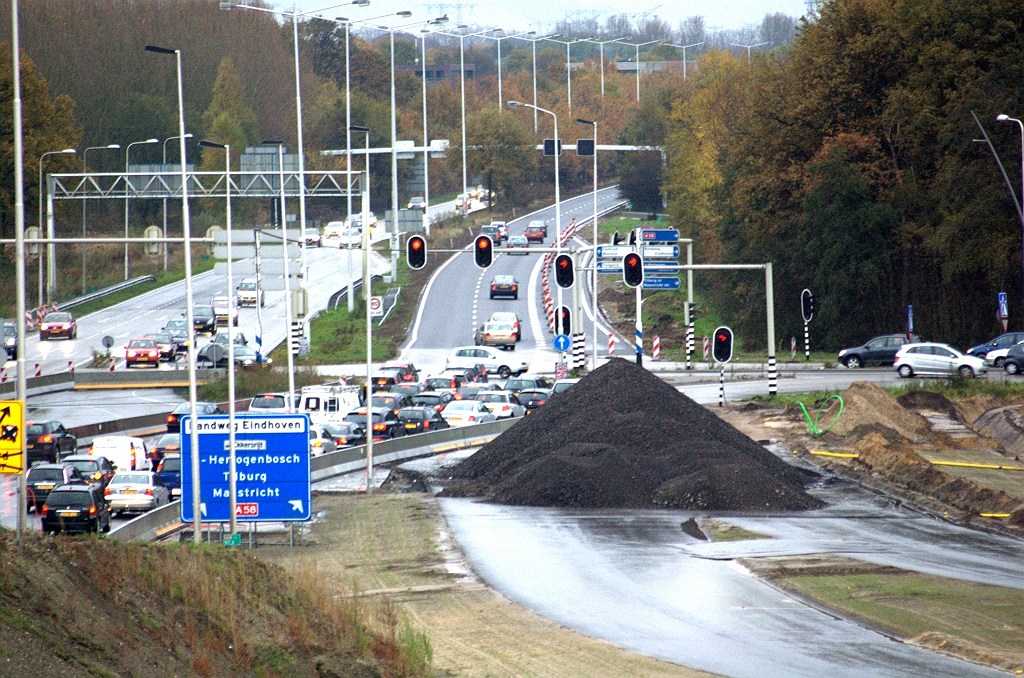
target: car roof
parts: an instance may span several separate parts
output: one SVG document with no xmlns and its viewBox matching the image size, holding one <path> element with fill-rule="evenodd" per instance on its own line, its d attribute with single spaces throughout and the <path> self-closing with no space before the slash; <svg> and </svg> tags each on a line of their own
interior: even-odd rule
<svg viewBox="0 0 1024 678">
<path fill-rule="evenodd" d="M 101 455 L 76 454 L 74 455 L 69 455 L 63 459 L 65 462 L 82 461 L 95 461 L 100 458 L 107 459 Z"/>
<path fill-rule="evenodd" d="M 37 469 L 63 469 L 71 465 L 67 463 L 40 463 L 34 465 L 29 468 L 29 471 Z"/>
<path fill-rule="evenodd" d="M 500 283 L 509 282 L 514 282 L 515 280 L 514 276 L 508 275 L 495 275 L 492 282 L 502 282 Z"/>
<path fill-rule="evenodd" d="M 55 492 L 84 491 L 93 492 L 93 487 L 87 484 L 68 484 L 59 486 L 51 490 L 51 496 Z"/>
</svg>

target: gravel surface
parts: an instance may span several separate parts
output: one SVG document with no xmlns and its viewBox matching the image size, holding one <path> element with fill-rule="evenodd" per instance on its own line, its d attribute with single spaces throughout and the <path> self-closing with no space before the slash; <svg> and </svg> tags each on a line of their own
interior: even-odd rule
<svg viewBox="0 0 1024 678">
<path fill-rule="evenodd" d="M 777 511 L 814 509 L 824 504 L 804 491 L 805 485 L 816 477 L 813 473 L 790 466 L 722 420 L 641 367 L 616 358 L 589 375 L 453 469 L 444 496 L 479 496 L 496 502 L 515 505 L 581 507 L 586 508 L 659 507 L 732 511 Z"/>
</svg>

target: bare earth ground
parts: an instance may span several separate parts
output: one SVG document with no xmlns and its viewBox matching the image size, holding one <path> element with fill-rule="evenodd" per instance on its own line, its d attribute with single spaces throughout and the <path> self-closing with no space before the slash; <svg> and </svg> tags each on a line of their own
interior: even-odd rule
<svg viewBox="0 0 1024 678">
<path fill-rule="evenodd" d="M 319 571 L 333 579 L 340 590 L 358 589 L 364 596 L 393 601 L 418 629 L 425 630 L 432 644 L 438 676 L 505 677 L 515 676 L 632 678 L 637 676 L 693 678 L 712 675 L 635 654 L 559 626 L 510 601 L 483 585 L 469 570 L 447 530 L 442 514 L 430 494 L 378 494 L 370 495 L 320 495 L 313 506 L 325 515 L 313 525 L 307 543 L 317 542 L 301 548 L 260 548 L 261 556 L 289 568 L 314 560 Z"/>
</svg>

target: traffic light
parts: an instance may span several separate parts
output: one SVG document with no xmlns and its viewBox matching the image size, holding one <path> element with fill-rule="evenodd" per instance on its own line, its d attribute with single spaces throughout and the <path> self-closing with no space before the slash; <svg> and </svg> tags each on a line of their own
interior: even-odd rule
<svg viewBox="0 0 1024 678">
<path fill-rule="evenodd" d="M 635 245 L 637 236 L 636 231 L 635 229 L 634 229 L 630 231 L 628 240 L 628 244 L 631 245 Z"/>
<path fill-rule="evenodd" d="M 688 307 L 689 323 L 694 324 L 697 318 L 697 306 L 695 302 L 688 302 Z"/>
<path fill-rule="evenodd" d="M 623 257 L 623 278 L 626 285 L 630 287 L 637 287 L 642 284 L 644 275 L 643 270 L 643 261 L 640 255 L 633 253 L 629 253 Z"/>
<path fill-rule="evenodd" d="M 491 265 L 493 260 L 493 242 L 489 236 L 485 235 L 479 235 L 474 242 L 474 260 L 477 267 L 485 269 Z"/>
<path fill-rule="evenodd" d="M 545 139 L 543 143 L 543 156 L 553 156 L 562 154 L 562 144 L 561 140 L 557 140 L 557 154 L 556 151 L 556 139 Z"/>
<path fill-rule="evenodd" d="M 733 333 L 731 329 L 722 325 L 714 331 L 712 353 L 715 362 L 723 364 L 729 362 L 732 356 L 733 338 Z"/>
<path fill-rule="evenodd" d="M 595 143 L 593 139 L 577 139 L 577 156 L 595 156 Z"/>
<path fill-rule="evenodd" d="M 571 326 L 571 316 L 569 308 L 565 306 L 560 306 L 556 314 L 556 328 L 560 334 L 572 335 Z"/>
<path fill-rule="evenodd" d="M 804 289 L 801 294 L 801 309 L 803 318 L 805 322 L 809 322 L 812 319 L 816 309 L 814 294 L 808 289 Z"/>
<path fill-rule="evenodd" d="M 407 249 L 407 264 L 410 269 L 415 270 L 421 269 L 426 265 L 427 245 L 426 240 L 421 236 L 415 235 L 408 238 L 406 243 Z"/>
<path fill-rule="evenodd" d="M 571 288 L 574 282 L 574 275 L 573 262 L 571 256 L 563 254 L 556 256 L 554 264 L 555 270 L 556 284 L 562 288 Z"/>
<path fill-rule="evenodd" d="M 621 235 L 616 230 L 613 235 L 613 240 L 612 244 L 617 246 L 626 239 Z"/>
</svg>

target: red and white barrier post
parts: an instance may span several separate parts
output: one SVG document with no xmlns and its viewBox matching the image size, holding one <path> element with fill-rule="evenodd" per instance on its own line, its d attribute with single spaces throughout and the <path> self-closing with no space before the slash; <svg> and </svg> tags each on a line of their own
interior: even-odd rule
<svg viewBox="0 0 1024 678">
<path fill-rule="evenodd" d="M 653 359 L 657 360 L 660 356 L 660 338 L 657 336 L 653 336 Z"/>
<path fill-rule="evenodd" d="M 614 356 L 615 350 L 615 339 L 613 335 L 609 333 L 608 338 L 608 353 L 610 356 Z"/>
</svg>

